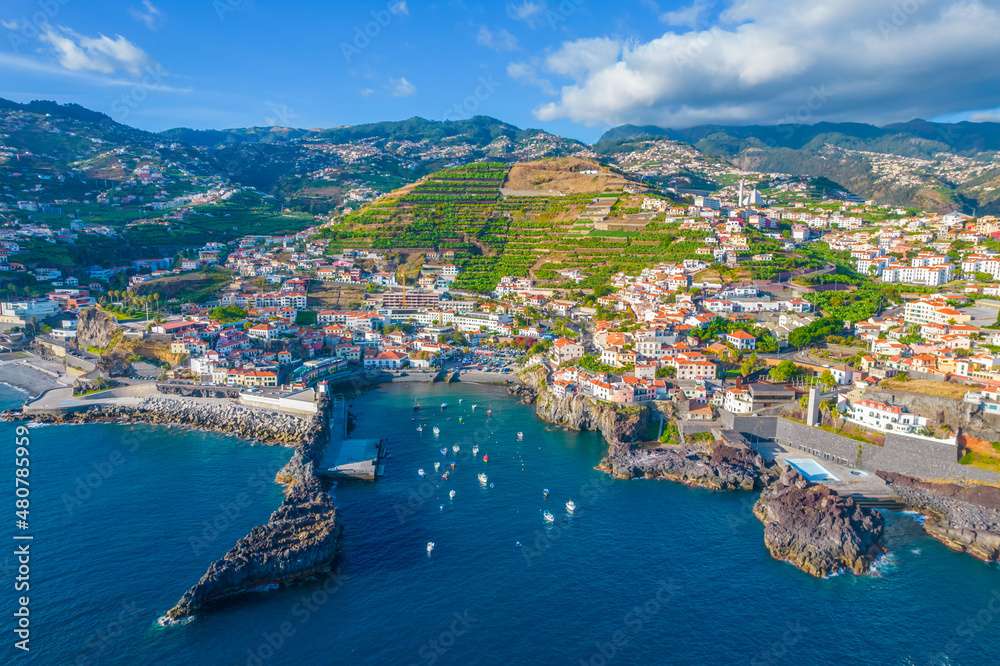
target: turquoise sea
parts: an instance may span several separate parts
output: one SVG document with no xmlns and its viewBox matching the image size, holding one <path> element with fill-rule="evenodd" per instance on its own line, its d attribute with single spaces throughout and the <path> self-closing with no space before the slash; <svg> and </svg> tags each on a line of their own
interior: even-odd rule
<svg viewBox="0 0 1000 666">
<path fill-rule="evenodd" d="M 890 555 L 876 576 L 815 579 L 769 557 L 762 544 L 762 528 L 750 512 L 753 496 L 695 490 L 664 482 L 614 481 L 593 469 L 604 448 L 599 436 L 552 430 L 497 388 L 406 384 L 380 387 L 351 400 L 358 436 L 386 436 L 391 456 L 378 483 L 341 483 L 334 491 L 344 531 L 338 574 L 324 582 L 265 593 L 199 617 L 189 625 L 159 629 L 154 620 L 238 538 L 264 519 L 281 499 L 272 475 L 289 458 L 289 451 L 180 429 L 94 425 L 31 428 L 32 648 L 28 657 L 13 650 L 14 560 L 8 547 L 1 558 L 4 595 L 3 663 L 70 664 L 585 664 L 1000 664 L 1000 569 L 952 552 L 923 534 L 912 516 L 889 514 Z M 13 459 L 14 424 L 0 424 L 0 440 L 5 441 L 4 540 L 14 534 Z M 433 472 L 434 461 L 457 468 L 446 482 Z M 22 396 L 0 387 L 1 406 L 14 405 Z M 571 517 L 563 506 L 571 497 L 579 508 Z M 556 517 L 552 525 L 541 518 L 546 508 Z M 481 471 L 489 476 L 484 488 L 475 477 Z"/>
</svg>

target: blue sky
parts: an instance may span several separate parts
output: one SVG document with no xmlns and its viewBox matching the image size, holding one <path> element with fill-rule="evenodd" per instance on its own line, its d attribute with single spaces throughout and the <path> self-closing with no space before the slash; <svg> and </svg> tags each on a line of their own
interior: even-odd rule
<svg viewBox="0 0 1000 666">
<path fill-rule="evenodd" d="M 1000 96 L 1000 0 L 850 0 L 799 7 L 775 0 L 642 0 L 612 3 L 575 0 L 318 2 L 263 0 L 125 0 L 6 0 L 0 8 L 0 96 L 23 101 L 40 98 L 77 102 L 132 125 L 154 130 L 178 126 L 206 128 L 277 124 L 304 127 L 321 127 L 420 116 L 436 119 L 488 114 L 523 127 L 541 127 L 583 140 L 593 140 L 606 128 L 626 122 L 681 126 L 703 123 L 810 122 L 821 120 L 896 121 L 915 117 L 988 120 L 999 118 Z"/>
</svg>

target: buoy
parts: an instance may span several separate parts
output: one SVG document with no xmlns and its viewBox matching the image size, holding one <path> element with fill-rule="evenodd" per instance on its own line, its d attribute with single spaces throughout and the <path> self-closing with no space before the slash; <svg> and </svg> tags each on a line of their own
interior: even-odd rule
<svg viewBox="0 0 1000 666">
<path fill-rule="evenodd" d="M 482 459 L 484 463 L 488 463 L 489 462 L 489 458 L 488 454 L 484 454 Z"/>
</svg>

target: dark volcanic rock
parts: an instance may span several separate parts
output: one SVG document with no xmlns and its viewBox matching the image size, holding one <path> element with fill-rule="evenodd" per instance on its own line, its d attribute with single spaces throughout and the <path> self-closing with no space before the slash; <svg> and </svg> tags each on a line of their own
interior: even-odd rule
<svg viewBox="0 0 1000 666">
<path fill-rule="evenodd" d="M 329 573 L 336 555 L 340 529 L 332 499 L 322 488 L 318 479 L 312 478 L 292 486 L 284 501 L 264 525 L 255 527 L 235 544 L 222 558 L 212 563 L 204 574 L 159 621 L 165 625 L 179 622 L 198 612 L 245 593 L 270 586 L 287 584 Z"/>
<path fill-rule="evenodd" d="M 924 527 L 927 533 L 954 550 L 967 553 L 979 559 L 989 562 L 1000 561 L 1000 488 L 992 486 L 931 482 L 917 478 L 889 472 L 879 471 L 878 475 L 889 485 L 901 502 L 926 516 Z"/>
<path fill-rule="evenodd" d="M 749 447 L 728 445 L 722 442 L 701 445 L 667 446 L 652 448 L 634 448 L 624 444 L 610 445 L 608 454 L 598 467 L 620 479 L 642 478 L 671 480 L 690 486 L 707 488 L 715 490 L 752 490 L 763 486 L 772 473 L 762 458 Z"/>
<path fill-rule="evenodd" d="M 805 572 L 818 577 L 824 577 L 846 568 L 856 574 L 868 573 L 876 559 L 885 552 L 882 540 L 884 522 L 881 515 L 875 510 L 863 508 L 850 497 L 842 496 L 827 486 L 811 484 L 790 466 L 784 471 L 779 479 L 764 489 L 754 508 L 754 513 L 763 524 L 765 545 L 773 557 L 790 562 Z"/>
</svg>

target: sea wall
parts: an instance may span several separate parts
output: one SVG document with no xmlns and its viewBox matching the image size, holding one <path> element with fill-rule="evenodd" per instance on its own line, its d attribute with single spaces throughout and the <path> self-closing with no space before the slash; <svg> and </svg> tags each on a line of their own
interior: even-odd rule
<svg viewBox="0 0 1000 666">
<path fill-rule="evenodd" d="M 955 446 L 886 432 L 884 445 L 880 446 L 857 440 L 781 417 L 771 416 L 739 416 L 723 411 L 717 426 L 762 438 L 776 441 L 781 444 L 805 450 L 819 457 L 849 466 L 872 471 L 884 470 L 918 477 L 963 479 L 995 482 L 1000 480 L 1000 475 L 978 468 L 958 464 L 958 452 Z"/>
</svg>

